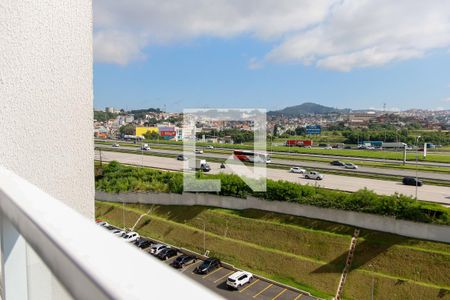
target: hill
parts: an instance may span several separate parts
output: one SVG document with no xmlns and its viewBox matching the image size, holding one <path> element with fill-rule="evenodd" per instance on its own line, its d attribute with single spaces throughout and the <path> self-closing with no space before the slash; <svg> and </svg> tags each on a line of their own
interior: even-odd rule
<svg viewBox="0 0 450 300">
<path fill-rule="evenodd" d="M 271 115 L 275 115 L 296 116 L 306 115 L 321 114 L 326 114 L 344 112 L 348 111 L 348 109 L 339 109 L 331 107 L 324 106 L 319 104 L 308 102 L 299 105 L 287 107 L 281 110 L 275 111 L 271 111 L 267 114 Z"/>
</svg>

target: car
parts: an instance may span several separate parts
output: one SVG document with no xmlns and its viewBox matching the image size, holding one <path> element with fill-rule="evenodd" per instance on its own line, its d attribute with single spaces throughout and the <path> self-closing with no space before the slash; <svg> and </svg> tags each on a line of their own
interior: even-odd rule
<svg viewBox="0 0 450 300">
<path fill-rule="evenodd" d="M 358 166 L 352 163 L 345 163 L 344 167 L 347 169 L 358 169 Z"/>
<path fill-rule="evenodd" d="M 150 241 L 146 239 L 140 238 L 140 239 L 135 241 L 134 243 L 137 247 L 141 249 L 145 249 L 152 245 L 151 241 Z"/>
<path fill-rule="evenodd" d="M 321 180 L 325 177 L 323 175 L 316 171 L 309 171 L 305 173 L 305 179 Z"/>
<path fill-rule="evenodd" d="M 220 260 L 219 260 L 215 258 L 208 258 L 201 264 L 197 267 L 195 268 L 194 272 L 198 274 L 207 274 L 212 271 L 220 267 L 221 265 Z"/>
<path fill-rule="evenodd" d="M 138 233 L 134 232 L 129 232 L 122 236 L 122 238 L 127 242 L 132 243 L 139 239 L 140 237 L 140 235 Z"/>
<path fill-rule="evenodd" d="M 178 154 L 180 155 L 177 155 L 177 160 L 182 161 L 184 161 L 188 160 L 188 157 L 182 154 Z"/>
<path fill-rule="evenodd" d="M 214 146 L 210 145 L 209 145 L 205 148 L 210 149 L 214 149 Z"/>
<path fill-rule="evenodd" d="M 154 255 L 158 255 L 163 249 L 168 248 L 168 246 L 161 244 L 156 244 L 152 246 L 151 245 L 150 252 L 150 253 Z"/>
<path fill-rule="evenodd" d="M 184 266 L 192 264 L 196 262 L 197 258 L 194 256 L 185 255 L 181 255 L 174 260 L 171 265 L 176 268 L 183 268 Z"/>
<path fill-rule="evenodd" d="M 162 260 L 166 260 L 172 257 L 177 256 L 178 252 L 176 249 L 170 248 L 164 248 L 157 256 L 158 258 Z"/>
<path fill-rule="evenodd" d="M 421 186 L 423 185 L 423 181 L 414 177 L 404 177 L 402 181 L 404 185 L 417 186 Z"/>
<path fill-rule="evenodd" d="M 113 228 L 112 233 L 117 236 L 122 237 L 126 234 L 126 232 L 120 229 L 114 229 Z"/>
<path fill-rule="evenodd" d="M 344 146 L 344 149 L 352 149 L 352 147 L 350 146 Z"/>
<path fill-rule="evenodd" d="M 110 229 L 111 225 L 108 223 L 104 221 L 97 221 L 96 224 L 100 226 L 105 228 Z"/>
<path fill-rule="evenodd" d="M 117 143 L 115 143 L 111 145 L 113 146 L 111 147 L 115 148 L 119 148 L 121 146 Z"/>
<path fill-rule="evenodd" d="M 330 165 L 339 166 L 345 166 L 345 163 L 337 160 L 336 161 L 332 161 L 331 160 Z"/>
<path fill-rule="evenodd" d="M 238 289 L 244 285 L 251 282 L 253 280 L 253 276 L 254 275 L 249 272 L 243 271 L 237 271 L 228 277 L 226 284 L 229 289 Z"/>
<path fill-rule="evenodd" d="M 331 150 L 334 148 L 331 146 L 327 146 L 322 149 Z"/>
<path fill-rule="evenodd" d="M 296 173 L 303 174 L 307 171 L 306 170 L 299 167 L 292 167 L 290 170 L 291 173 Z"/>
<path fill-rule="evenodd" d="M 199 149 L 195 149 L 194 152 L 194 153 L 199 154 L 203 154 L 203 150 Z"/>
</svg>

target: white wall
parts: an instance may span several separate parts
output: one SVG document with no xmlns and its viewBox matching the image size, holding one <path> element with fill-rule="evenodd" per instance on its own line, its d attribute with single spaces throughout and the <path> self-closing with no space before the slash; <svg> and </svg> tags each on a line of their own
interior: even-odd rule
<svg viewBox="0 0 450 300">
<path fill-rule="evenodd" d="M 65 202 L 88 217 L 94 217 L 94 199 L 92 97 L 92 0 L 40 0 L 38 1 L 2 1 L 0 6 L 0 163 L 38 186 L 53 196 Z"/>
</svg>

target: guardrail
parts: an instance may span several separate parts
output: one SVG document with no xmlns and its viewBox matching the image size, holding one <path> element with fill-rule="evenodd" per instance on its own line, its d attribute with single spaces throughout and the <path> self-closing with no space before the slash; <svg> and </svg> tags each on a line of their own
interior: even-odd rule
<svg viewBox="0 0 450 300">
<path fill-rule="evenodd" d="M 52 299 L 55 295 L 56 281 L 61 284 L 58 299 L 74 298 L 79 299 L 148 299 L 150 292 L 152 298 L 182 299 L 187 295 L 200 299 L 216 299 L 220 297 L 168 267 L 157 262 L 125 242 L 120 240 L 61 202 L 15 174 L 0 166 L 0 231 L 2 275 L 2 296 L 3 300 L 16 299 Z M 39 259 L 32 260 L 31 253 L 35 253 Z M 29 288 L 39 282 L 35 289 Z M 173 288 L 174 282 L 177 288 Z"/>
</svg>

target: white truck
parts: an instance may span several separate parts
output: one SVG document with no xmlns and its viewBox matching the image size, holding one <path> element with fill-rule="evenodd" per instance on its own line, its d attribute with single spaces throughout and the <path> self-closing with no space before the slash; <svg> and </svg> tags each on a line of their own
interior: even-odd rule
<svg viewBox="0 0 450 300">
<path fill-rule="evenodd" d="M 151 149 L 150 148 L 148 144 L 146 143 L 141 145 L 141 150 L 147 151 Z"/>
<path fill-rule="evenodd" d="M 189 161 L 190 165 L 190 168 L 195 170 L 198 171 L 209 172 L 211 169 L 209 165 L 206 160 L 202 159 L 200 160 L 191 160 Z"/>
<path fill-rule="evenodd" d="M 382 148 L 397 148 L 404 149 L 407 145 L 406 143 L 400 142 L 383 142 L 382 144 Z"/>
</svg>

